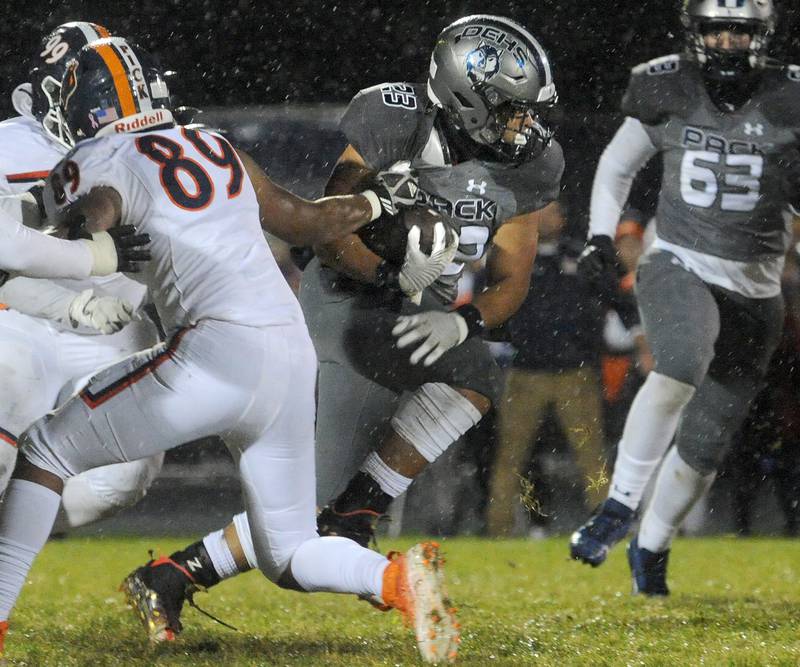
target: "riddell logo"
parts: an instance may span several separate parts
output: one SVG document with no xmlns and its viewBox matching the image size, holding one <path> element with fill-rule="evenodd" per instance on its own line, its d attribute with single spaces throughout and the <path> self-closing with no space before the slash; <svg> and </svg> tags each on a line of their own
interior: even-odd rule
<svg viewBox="0 0 800 667">
<path fill-rule="evenodd" d="M 121 121 L 114 124 L 114 133 L 120 133 L 135 132 L 135 131 L 167 123 L 170 120 L 164 110 L 158 110 L 153 112 L 136 114 L 131 120 L 122 119 Z"/>
</svg>

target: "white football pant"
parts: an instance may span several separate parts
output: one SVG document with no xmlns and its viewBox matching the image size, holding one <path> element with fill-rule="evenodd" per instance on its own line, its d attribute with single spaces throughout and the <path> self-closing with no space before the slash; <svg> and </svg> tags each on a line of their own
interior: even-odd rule
<svg viewBox="0 0 800 667">
<path fill-rule="evenodd" d="M 0 493 L 5 490 L 17 457 L 16 438 L 32 423 L 49 412 L 78 389 L 84 379 L 99 370 L 138 351 L 152 346 L 156 339 L 154 326 L 149 321 L 134 321 L 118 333 L 111 335 L 82 335 L 62 330 L 45 320 L 20 314 L 11 310 L 1 310 L 0 315 L 0 393 Z M 143 497 L 161 467 L 163 454 L 148 460 L 137 461 L 93 471 L 69 481 L 64 493 L 65 522 L 73 527 L 94 521 L 133 504 Z"/>
</svg>

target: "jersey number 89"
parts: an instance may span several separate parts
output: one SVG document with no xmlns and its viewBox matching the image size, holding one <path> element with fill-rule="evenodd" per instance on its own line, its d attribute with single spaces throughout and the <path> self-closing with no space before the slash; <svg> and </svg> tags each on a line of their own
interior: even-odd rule
<svg viewBox="0 0 800 667">
<path fill-rule="evenodd" d="M 162 186 L 172 202 L 181 209 L 192 211 L 198 211 L 206 208 L 213 200 L 215 193 L 213 181 L 201 163 L 185 156 L 184 149 L 180 143 L 161 135 L 146 135 L 135 140 L 138 151 L 160 166 L 159 176 Z M 241 193 L 243 180 L 243 168 L 234 150 L 228 142 L 221 138 L 212 135 L 218 145 L 218 152 L 207 143 L 197 130 L 181 128 L 182 134 L 206 160 L 218 167 L 228 169 L 230 173 L 227 189 L 228 198 L 233 199 Z M 186 188 L 187 178 L 193 182 L 193 188 Z"/>
</svg>

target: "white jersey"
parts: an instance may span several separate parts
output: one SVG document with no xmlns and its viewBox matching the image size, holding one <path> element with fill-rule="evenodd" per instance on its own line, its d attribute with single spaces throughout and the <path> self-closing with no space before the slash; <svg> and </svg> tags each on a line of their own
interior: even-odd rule
<svg viewBox="0 0 800 667">
<path fill-rule="evenodd" d="M 62 185 L 65 206 L 100 185 L 117 190 L 122 200 L 121 224 L 134 225 L 139 233 L 150 234 L 152 259 L 135 278 L 147 284 L 167 331 L 194 324 L 205 318 L 258 327 L 291 324 L 304 321 L 300 307 L 276 264 L 261 230 L 258 202 L 252 185 L 234 150 L 224 138 L 208 132 L 178 127 L 162 131 L 101 137 L 81 142 L 58 166 L 52 180 L 57 198 Z"/>
<path fill-rule="evenodd" d="M 35 119 L 19 116 L 0 122 L 0 196 L 21 194 L 31 188 L 35 183 L 46 179 L 50 171 L 67 153 L 67 149 L 49 139 Z M 43 301 L 58 304 L 72 299 L 66 289 L 76 294 L 91 287 L 97 296 L 113 296 L 128 300 L 137 310 L 145 299 L 146 291 L 144 287 L 117 273 L 109 276 L 89 278 L 82 280 L 40 280 L 12 279 L 0 288 L 0 301 L 13 308 L 19 299 Z M 0 209 L 16 219 L 21 219 L 18 199 L 0 199 Z M 61 329 L 72 330 L 70 323 L 53 319 L 53 323 Z M 95 335 L 100 332 L 82 328 L 79 333 Z M 66 307 L 59 305 L 54 311 L 65 311 Z"/>
</svg>

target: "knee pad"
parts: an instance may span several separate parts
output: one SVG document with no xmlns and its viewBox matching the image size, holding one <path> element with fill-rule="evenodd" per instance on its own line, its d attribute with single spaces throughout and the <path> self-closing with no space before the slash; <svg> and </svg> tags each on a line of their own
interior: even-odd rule
<svg viewBox="0 0 800 667">
<path fill-rule="evenodd" d="M 63 506 L 69 526 L 75 527 L 87 524 L 105 517 L 134 504 L 143 498 L 152 482 L 160 470 L 163 460 L 163 453 L 155 456 L 140 460 L 96 468 L 69 479 L 65 484 L 63 495 Z"/>
<path fill-rule="evenodd" d="M 449 385 L 442 383 L 427 383 L 422 385 L 398 411 L 392 419 L 392 426 L 397 433 L 408 442 L 429 462 L 434 461 L 454 442 L 480 421 L 482 415 L 472 403 Z"/>
<path fill-rule="evenodd" d="M 660 372 L 652 371 L 645 381 L 649 401 L 656 404 L 671 413 L 679 410 L 687 405 L 696 392 L 696 386 Z"/>
</svg>

